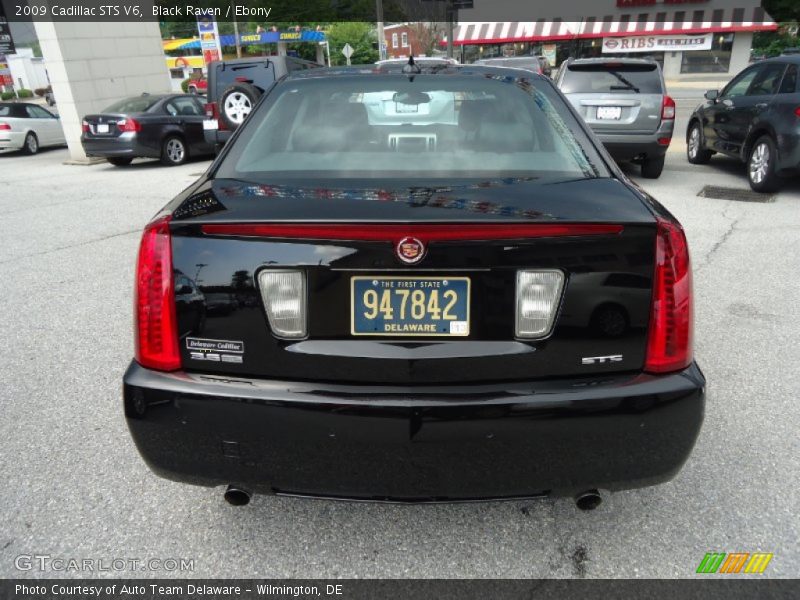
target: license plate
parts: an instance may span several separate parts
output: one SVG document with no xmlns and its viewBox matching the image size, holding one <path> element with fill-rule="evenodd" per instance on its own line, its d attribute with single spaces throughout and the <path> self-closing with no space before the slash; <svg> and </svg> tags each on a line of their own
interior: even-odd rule
<svg viewBox="0 0 800 600">
<path fill-rule="evenodd" d="M 416 113 L 420 111 L 418 105 L 411 104 L 407 104 L 395 103 L 395 111 L 397 114 L 406 113 Z"/>
<path fill-rule="evenodd" d="M 410 277 L 359 276 L 351 278 L 351 333 L 355 336 L 427 337 L 436 336 L 467 337 L 470 332 L 470 279 L 465 277 Z"/>
<path fill-rule="evenodd" d="M 218 128 L 218 122 L 215 118 L 211 120 L 204 120 L 203 122 L 203 126 L 204 130 L 217 130 Z"/>
<path fill-rule="evenodd" d="M 109 125 L 107 124 L 97 124 L 96 127 L 96 132 L 100 134 L 101 133 L 109 133 Z"/>
<path fill-rule="evenodd" d="M 597 118 L 603 120 L 617 120 L 621 119 L 622 109 L 621 107 L 610 107 L 597 107 Z"/>
</svg>

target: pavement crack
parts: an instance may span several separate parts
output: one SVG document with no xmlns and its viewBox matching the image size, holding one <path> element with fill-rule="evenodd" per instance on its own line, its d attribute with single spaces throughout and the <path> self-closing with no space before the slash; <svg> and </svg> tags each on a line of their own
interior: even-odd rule
<svg viewBox="0 0 800 600">
<path fill-rule="evenodd" d="M 141 228 L 132 230 L 83 241 L 74 243 L 39 252 L 13 257 L 12 258 L 0 261 L 0 265 L 26 259 L 50 254 L 83 246 L 89 245 L 107 240 L 125 236 L 141 232 Z"/>
<path fill-rule="evenodd" d="M 710 262 L 712 258 L 733 234 L 742 218 L 741 216 L 732 219 L 727 215 L 728 209 L 723 211 L 722 216 L 726 218 L 731 219 L 726 230 L 705 255 L 696 270 L 698 272 L 704 269 Z"/>
</svg>

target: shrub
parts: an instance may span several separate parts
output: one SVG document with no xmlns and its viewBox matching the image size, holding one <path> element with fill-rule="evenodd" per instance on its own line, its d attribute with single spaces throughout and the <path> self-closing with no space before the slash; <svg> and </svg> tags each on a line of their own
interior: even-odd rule
<svg viewBox="0 0 800 600">
<path fill-rule="evenodd" d="M 4 92 L 0 93 L 0 100 L 6 101 L 9 100 L 16 98 L 16 94 L 12 91 L 7 91 L 9 92 Z"/>
<path fill-rule="evenodd" d="M 184 79 L 181 83 L 181 89 L 182 89 L 184 93 L 188 93 L 188 86 L 192 78 L 186 78 L 188 79 Z"/>
<path fill-rule="evenodd" d="M 33 92 L 29 89 L 21 88 L 17 93 L 18 98 L 22 99 L 23 98 L 30 98 L 34 96 Z"/>
<path fill-rule="evenodd" d="M 37 88 L 34 90 L 34 94 L 39 97 L 43 97 L 47 91 L 47 88 Z"/>
</svg>

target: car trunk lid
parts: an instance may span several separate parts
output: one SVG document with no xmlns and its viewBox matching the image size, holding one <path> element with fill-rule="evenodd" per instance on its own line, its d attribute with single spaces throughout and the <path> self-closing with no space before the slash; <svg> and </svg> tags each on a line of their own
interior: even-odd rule
<svg viewBox="0 0 800 600">
<path fill-rule="evenodd" d="M 623 183 L 612 178 L 544 184 L 509 180 L 436 188 L 387 187 L 380 189 L 259 185 L 226 180 L 203 184 L 174 204 L 171 223 L 174 272 L 192 281 L 180 290 L 193 304 L 176 295 L 182 360 L 186 370 L 279 379 L 408 384 L 508 381 L 642 369 L 652 283 L 655 220 L 640 198 Z M 401 280 L 469 283 L 467 336 L 354 336 L 354 312 L 358 305 L 356 281 Z M 523 269 L 563 273 L 564 287 L 557 301 L 554 327 L 545 339 L 527 340 L 515 334 L 517 273 Z M 299 270 L 305 278 L 307 293 L 307 332 L 303 339 L 279 339 L 271 329 L 259 278 L 262 271 Z M 398 256 L 398 239 L 404 231 L 425 241 L 425 258 L 416 264 L 405 264 Z M 524 234 L 525 227 L 539 234 Z"/>
</svg>

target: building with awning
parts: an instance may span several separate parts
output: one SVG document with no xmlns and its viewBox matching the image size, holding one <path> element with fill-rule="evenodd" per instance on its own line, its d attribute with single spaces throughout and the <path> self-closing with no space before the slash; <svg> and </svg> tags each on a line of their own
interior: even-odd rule
<svg viewBox="0 0 800 600">
<path fill-rule="evenodd" d="M 479 58 L 533 54 L 544 54 L 556 65 L 569 57 L 620 56 L 649 56 L 661 62 L 667 78 L 696 78 L 713 74 L 719 78 L 737 73 L 749 62 L 753 32 L 776 30 L 778 26 L 756 0 L 740 0 L 738 7 L 716 0 L 688 3 L 660 2 L 654 1 L 630 7 L 626 2 L 618 0 L 617 7 L 610 6 L 607 14 L 588 15 L 581 20 L 563 21 L 558 19 L 523 22 L 460 22 L 454 30 L 453 43 L 460 51 L 462 62 L 471 62 Z"/>
</svg>

